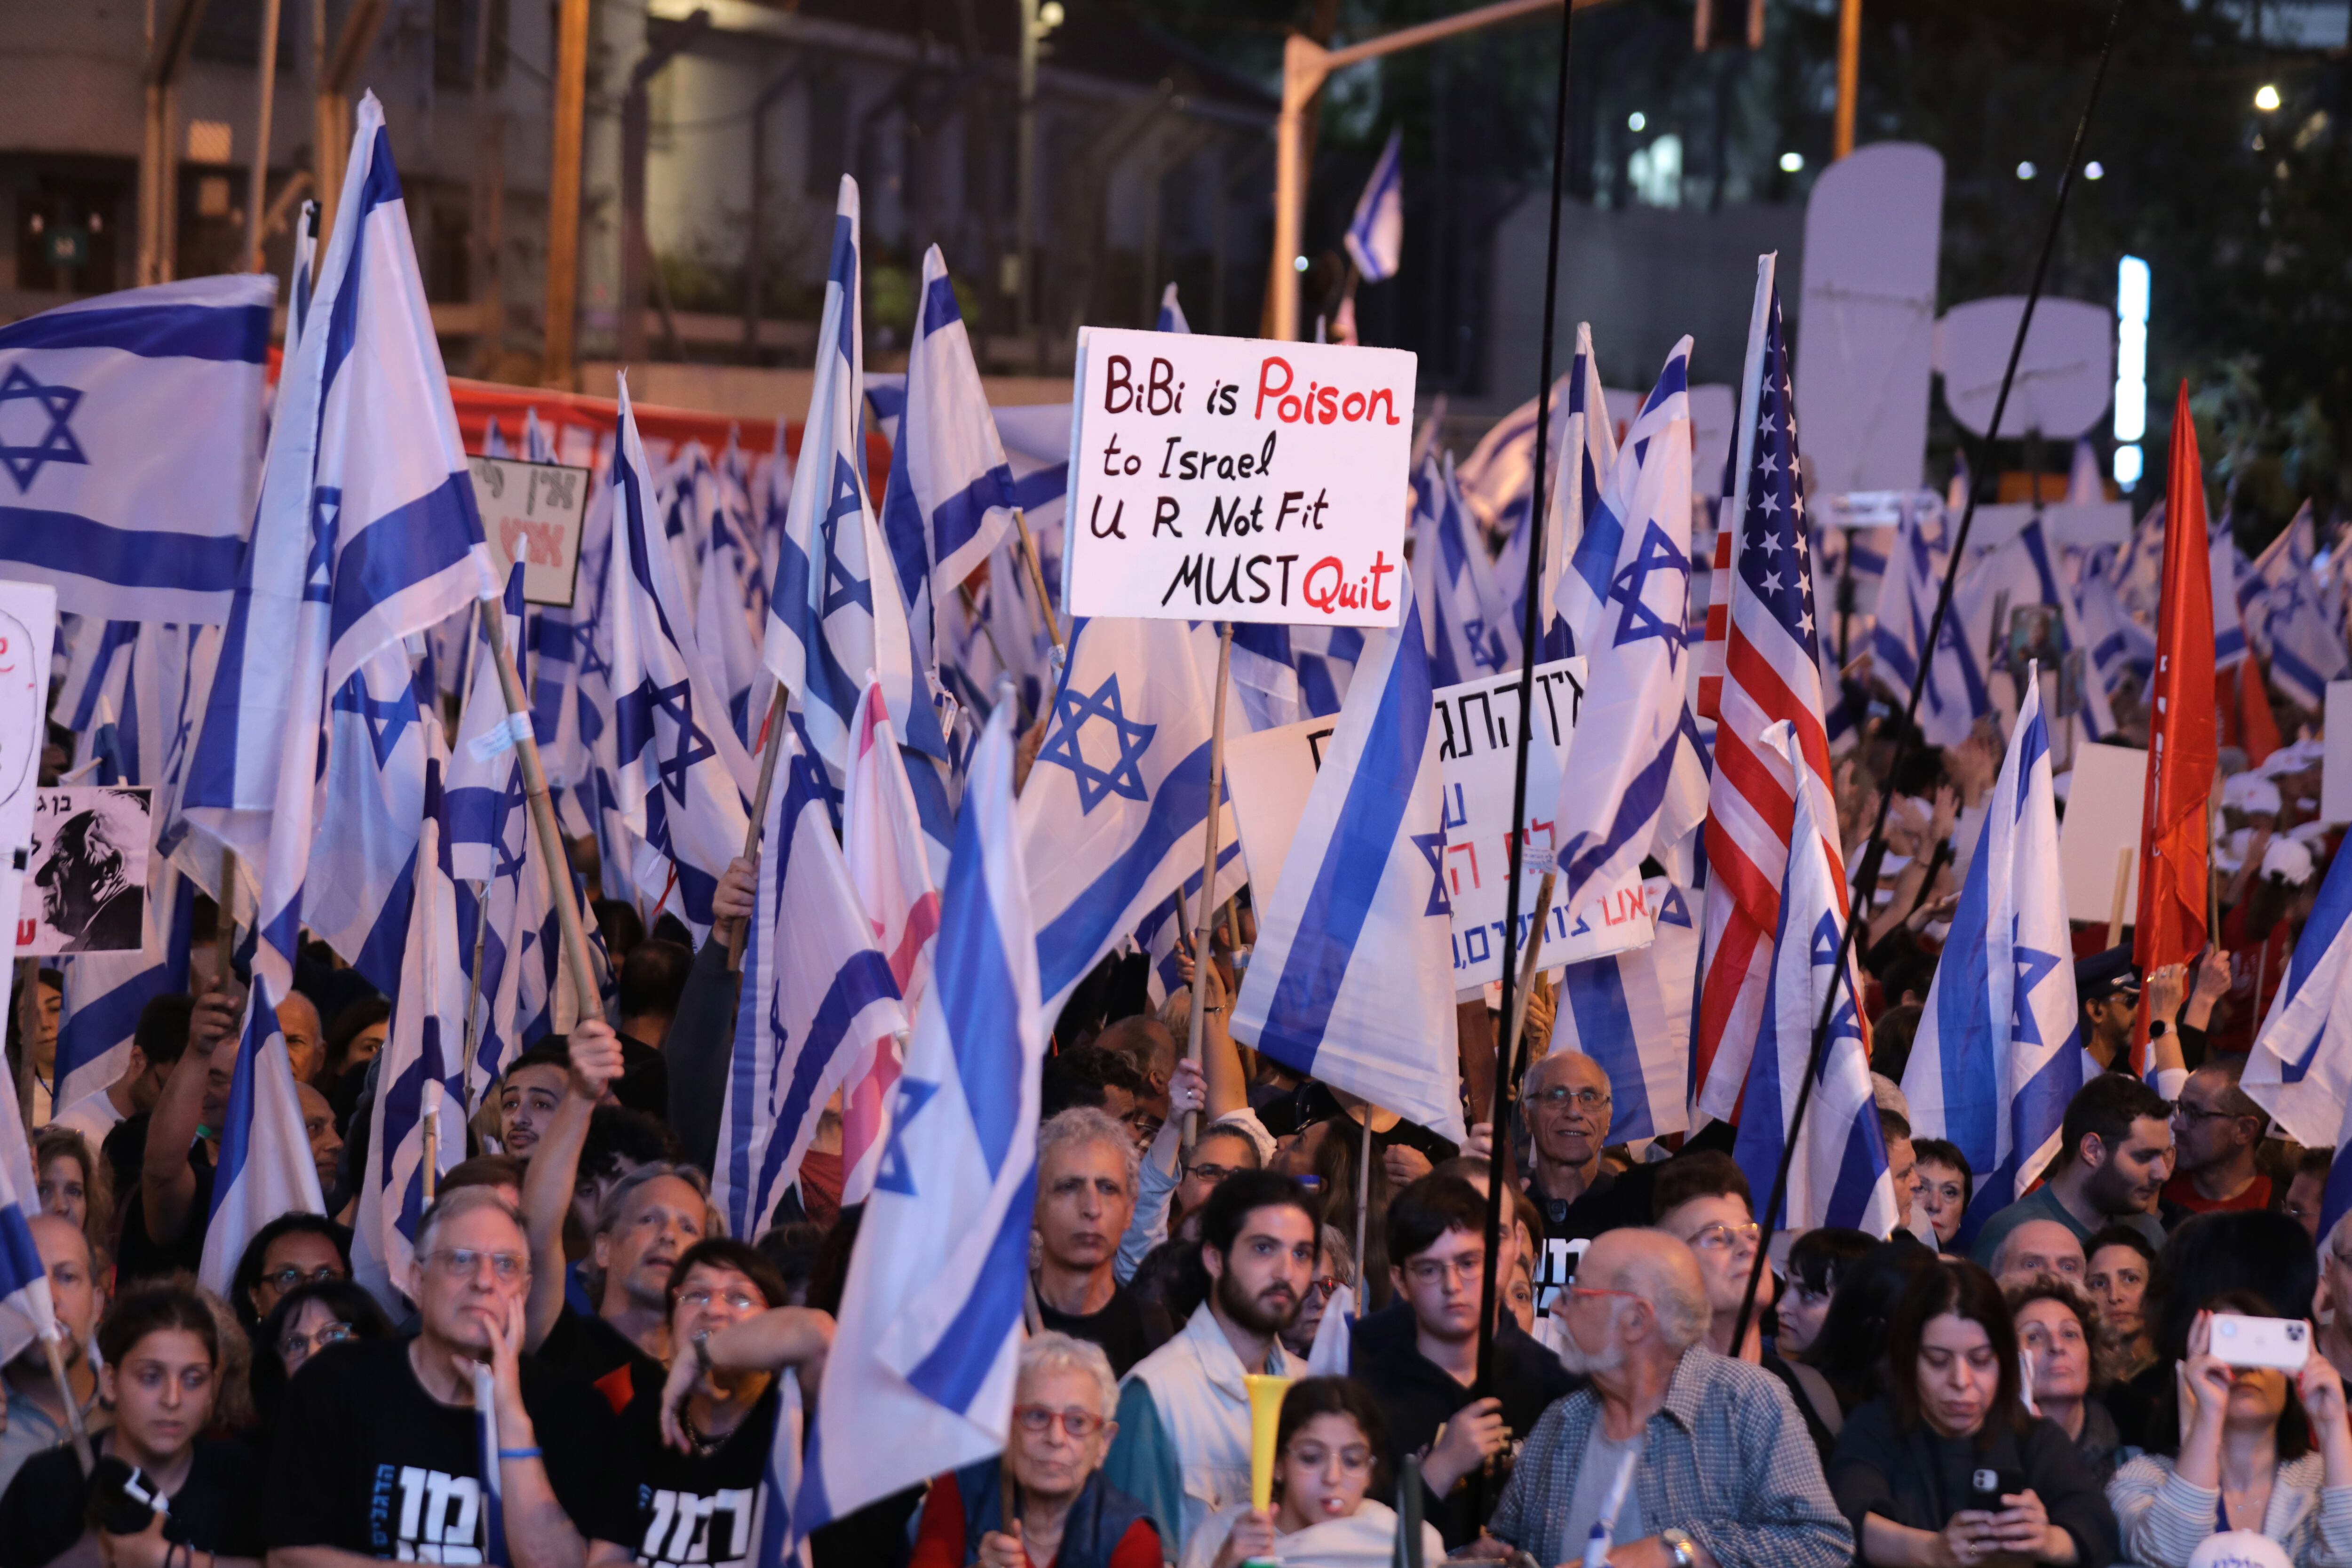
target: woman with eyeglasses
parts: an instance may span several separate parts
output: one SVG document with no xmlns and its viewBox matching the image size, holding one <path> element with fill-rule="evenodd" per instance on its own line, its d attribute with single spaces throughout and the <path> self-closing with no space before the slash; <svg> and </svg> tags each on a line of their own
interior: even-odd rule
<svg viewBox="0 0 2352 1568">
<path fill-rule="evenodd" d="M 1915 1139 L 1913 1143 L 1917 1187 L 1917 1206 L 1930 1224 L 1937 1250 L 1958 1256 L 1954 1242 L 1973 1197 L 1973 1173 L 1962 1152 L 1952 1142 L 1937 1139 Z"/>
<path fill-rule="evenodd" d="M 1163 1561 L 1160 1532 L 1136 1500 L 1108 1483 L 1099 1471 L 1117 1431 L 1118 1385 L 1100 1347 L 1048 1331 L 1024 1340 L 1019 1354 L 1011 1436 L 1002 1459 L 988 1459 L 935 1479 L 922 1504 L 910 1568 L 1160 1568 Z"/>
<path fill-rule="evenodd" d="M 2073 1568 L 2104 1568 L 2116 1558 L 2116 1525 L 2096 1480 L 2056 1423 L 2030 1415 L 2021 1398 L 2021 1369 L 2015 1329 L 2000 1288 L 1986 1270 L 1969 1261 L 1939 1259 L 1910 1274 L 1887 1331 L 1887 1393 L 1849 1414 L 1827 1472 L 1832 1492 L 1854 1530 L 1858 1562 L 1878 1568 L 1970 1568 L 1990 1559 Z"/>
<path fill-rule="evenodd" d="M 589 1568 L 700 1562 L 721 1567 L 748 1562 L 759 1546 L 754 1531 L 789 1368 L 803 1397 L 814 1388 L 832 1340 L 833 1321 L 826 1313 L 784 1304 L 788 1286 L 758 1248 L 738 1240 L 711 1237 L 687 1247 L 672 1268 L 667 1287 L 672 1357 L 664 1386 L 641 1389 L 621 1415 L 616 1438 L 608 1451 L 600 1516 L 586 1521 Z M 786 1507 L 791 1500 L 769 1500 L 768 1508 Z"/>
<path fill-rule="evenodd" d="M 27 1459 L 0 1500 L 0 1568 L 40 1568 L 54 1562 L 102 1563 L 120 1568 L 258 1568 L 265 1550 L 258 1514 L 261 1469 L 248 1446 L 236 1439 L 206 1436 L 219 1391 L 220 1347 L 215 1319 L 197 1293 L 183 1285 L 152 1285 L 131 1290 L 116 1301 L 96 1331 L 104 1394 L 114 1411 L 114 1426 L 91 1438 L 100 1467 L 87 1478 L 71 1446 L 60 1446 Z M 134 1470 L 139 1489 L 152 1500 L 142 1528 L 130 1530 L 121 1508 Z M 93 1521 L 93 1504 L 110 1505 L 110 1529 Z"/>
<path fill-rule="evenodd" d="M 299 1212 L 282 1215 L 262 1226 L 242 1253 L 228 1292 L 241 1325 L 250 1336 L 282 1297 L 303 1285 L 350 1278 L 350 1230 L 320 1215 Z"/>
<path fill-rule="evenodd" d="M 1243 1503 L 1213 1516 L 1192 1536 L 1182 1568 L 1237 1568 L 1251 1562 L 1278 1562 L 1289 1568 L 1383 1568 L 1391 1563 L 1398 1531 L 1397 1514 L 1370 1494 L 1390 1489 L 1381 1458 L 1387 1445 L 1378 1405 L 1366 1387 L 1348 1377 L 1313 1377 L 1297 1383 L 1285 1395 L 1276 1430 L 1273 1509 L 1261 1512 Z M 1434 1563 L 1444 1554 L 1439 1531 L 1424 1521 L 1422 1558 Z"/>
<path fill-rule="evenodd" d="M 1332 1225 L 1322 1226 L 1320 1260 L 1291 1326 L 1279 1333 L 1286 1352 L 1303 1360 L 1309 1355 L 1328 1309 L 1343 1287 L 1350 1292 L 1344 1307 L 1351 1309 L 1356 1280 L 1351 1240 Z"/>
<path fill-rule="evenodd" d="M 253 1337 L 256 1348 L 250 1377 L 254 1406 L 266 1428 L 289 1380 L 318 1353 L 331 1346 L 352 1341 L 373 1341 L 393 1338 L 394 1327 L 371 1293 L 350 1279 L 329 1279 L 299 1285 L 279 1298 Z"/>
</svg>

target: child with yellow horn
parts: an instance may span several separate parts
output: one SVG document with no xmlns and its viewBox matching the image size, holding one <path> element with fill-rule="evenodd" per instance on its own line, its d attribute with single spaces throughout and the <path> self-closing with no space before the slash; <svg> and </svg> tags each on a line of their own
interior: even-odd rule
<svg viewBox="0 0 2352 1568">
<path fill-rule="evenodd" d="M 1395 1511 L 1369 1494 L 1387 1489 L 1392 1479 L 1381 1472 L 1386 1439 L 1377 1405 L 1369 1392 L 1352 1379 L 1338 1377 L 1290 1378 L 1253 1375 L 1246 1377 L 1252 1413 L 1252 1495 L 1246 1507 L 1237 1504 L 1213 1516 L 1191 1539 L 1181 1568 L 1390 1568 L 1400 1526 Z M 1444 1543 L 1433 1526 L 1422 1525 L 1423 1562 L 1435 1563 L 1444 1558 Z"/>
</svg>

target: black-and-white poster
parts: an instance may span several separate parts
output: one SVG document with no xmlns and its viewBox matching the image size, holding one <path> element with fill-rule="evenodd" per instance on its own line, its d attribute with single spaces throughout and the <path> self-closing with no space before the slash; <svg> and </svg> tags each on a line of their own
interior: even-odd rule
<svg viewBox="0 0 2352 1568">
<path fill-rule="evenodd" d="M 87 785 L 44 788 L 37 791 L 33 818 L 33 846 L 25 878 L 16 949 L 18 956 L 136 952 L 142 944 L 149 853 L 152 838 L 149 788 Z"/>
</svg>

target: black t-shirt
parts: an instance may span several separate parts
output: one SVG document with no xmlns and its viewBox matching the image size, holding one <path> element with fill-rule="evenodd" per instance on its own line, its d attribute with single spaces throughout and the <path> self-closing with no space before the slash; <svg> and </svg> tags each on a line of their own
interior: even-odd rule
<svg viewBox="0 0 2352 1568">
<path fill-rule="evenodd" d="M 623 1052 L 624 1073 L 611 1085 L 615 1099 L 623 1107 L 667 1121 L 668 1098 L 667 1064 L 660 1049 L 625 1035 L 617 1037 Z"/>
<path fill-rule="evenodd" d="M 658 1386 L 637 1395 L 619 1418 L 616 1438 L 609 1444 L 598 1500 L 601 1511 L 587 1534 L 630 1549 L 639 1563 L 656 1568 L 692 1563 L 717 1568 L 743 1568 L 760 1546 L 753 1531 L 781 1400 L 779 1384 L 772 1383 L 747 1416 L 713 1452 L 698 1455 L 683 1453 L 661 1440 Z"/>
<path fill-rule="evenodd" d="M 639 1394 L 660 1391 L 667 1376 L 664 1366 L 599 1315 L 583 1313 L 566 1302 L 535 1357 L 544 1364 L 565 1372 L 593 1386 L 615 1414 L 625 1410 Z"/>
<path fill-rule="evenodd" d="M 291 1380 L 279 1407 L 263 1533 L 269 1548 L 323 1545 L 385 1560 L 475 1562 L 482 1544 L 481 1459 L 475 1412 L 440 1404 L 425 1391 L 407 1359 L 412 1339 L 348 1342 L 317 1353 Z M 612 1430 L 612 1415 L 593 1389 L 529 1357 L 521 1368 L 522 1394 L 551 1486 L 568 1516 L 587 1534 L 597 1514 L 596 1489 Z"/>
<path fill-rule="evenodd" d="M 1548 1315 L 1556 1304 L 1557 1292 L 1573 1279 L 1576 1267 L 1589 1240 L 1612 1229 L 1651 1226 L 1655 1166 L 1643 1163 L 1620 1174 L 1604 1164 L 1582 1194 L 1571 1201 L 1549 1198 L 1530 1183 L 1527 1190 L 1544 1220 L 1543 1255 L 1537 1274 L 1538 1309 Z"/>
<path fill-rule="evenodd" d="M 140 1179 L 151 1116 L 144 1111 L 118 1124 L 108 1135 L 102 1149 L 120 1183 L 121 1219 L 118 1271 L 122 1282 L 200 1270 L 215 1179 L 213 1160 L 207 1145 L 200 1139 L 193 1143 L 189 1157 L 196 1185 L 180 1237 L 168 1246 L 157 1243 L 147 1233 Z"/>
<path fill-rule="evenodd" d="M 257 1558 L 263 1551 L 258 1515 L 261 1471 L 254 1454 L 236 1439 L 197 1439 L 187 1478 L 169 1498 L 163 1530 L 166 1540 L 219 1555 Z M 88 1483 L 72 1447 L 61 1445 L 26 1459 L 0 1500 L 0 1568 L 38 1568 L 55 1560 L 80 1541 L 89 1527 Z M 96 1440 L 101 1455 L 108 1450 L 104 1436 Z"/>
<path fill-rule="evenodd" d="M 1116 1376 L 1124 1377 L 1132 1366 L 1171 1338 L 1172 1331 L 1164 1308 L 1144 1306 L 1125 1285 L 1118 1285 L 1105 1306 L 1095 1313 L 1082 1315 L 1061 1312 L 1041 1299 L 1038 1303 L 1041 1326 L 1097 1345 L 1103 1350 Z"/>
</svg>

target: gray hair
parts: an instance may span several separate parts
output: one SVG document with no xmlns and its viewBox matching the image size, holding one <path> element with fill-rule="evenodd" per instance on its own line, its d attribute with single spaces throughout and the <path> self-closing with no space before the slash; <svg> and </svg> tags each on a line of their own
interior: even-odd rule
<svg viewBox="0 0 2352 1568">
<path fill-rule="evenodd" d="M 724 1216 L 711 1202 L 709 1178 L 698 1167 L 670 1162 L 656 1162 L 635 1168 L 617 1178 L 604 1194 L 597 1209 L 594 1234 L 602 1235 L 614 1229 L 632 1195 L 655 1180 L 668 1178 L 688 1184 L 702 1198 L 705 1210 L 704 1236 L 722 1237 L 726 1234 Z"/>
<path fill-rule="evenodd" d="M 1048 1331 L 1032 1335 L 1023 1342 L 1018 1357 L 1016 1389 L 1034 1376 L 1044 1373 L 1065 1372 L 1094 1378 L 1098 1389 L 1097 1414 L 1105 1422 L 1114 1418 L 1118 1398 L 1118 1381 L 1101 1347 L 1060 1332 Z"/>
<path fill-rule="evenodd" d="M 529 1231 L 521 1215 L 494 1186 L 468 1185 L 452 1189 L 441 1194 L 419 1219 L 414 1241 L 414 1255 L 421 1259 L 431 1248 L 432 1237 L 443 1223 L 484 1207 L 494 1210 L 512 1223 L 528 1244 Z"/>
<path fill-rule="evenodd" d="M 1351 1287 L 1358 1285 L 1357 1269 L 1351 1240 L 1335 1226 L 1327 1224 L 1321 1226 L 1321 1248 L 1330 1276 Z"/>
<path fill-rule="evenodd" d="M 1137 1197 L 1139 1187 L 1139 1154 L 1131 1133 L 1125 1125 L 1097 1107 L 1072 1107 L 1044 1121 L 1038 1132 L 1036 1153 L 1040 1173 L 1049 1154 L 1065 1147 L 1097 1143 L 1115 1149 L 1120 1154 L 1128 1198 Z"/>
</svg>

